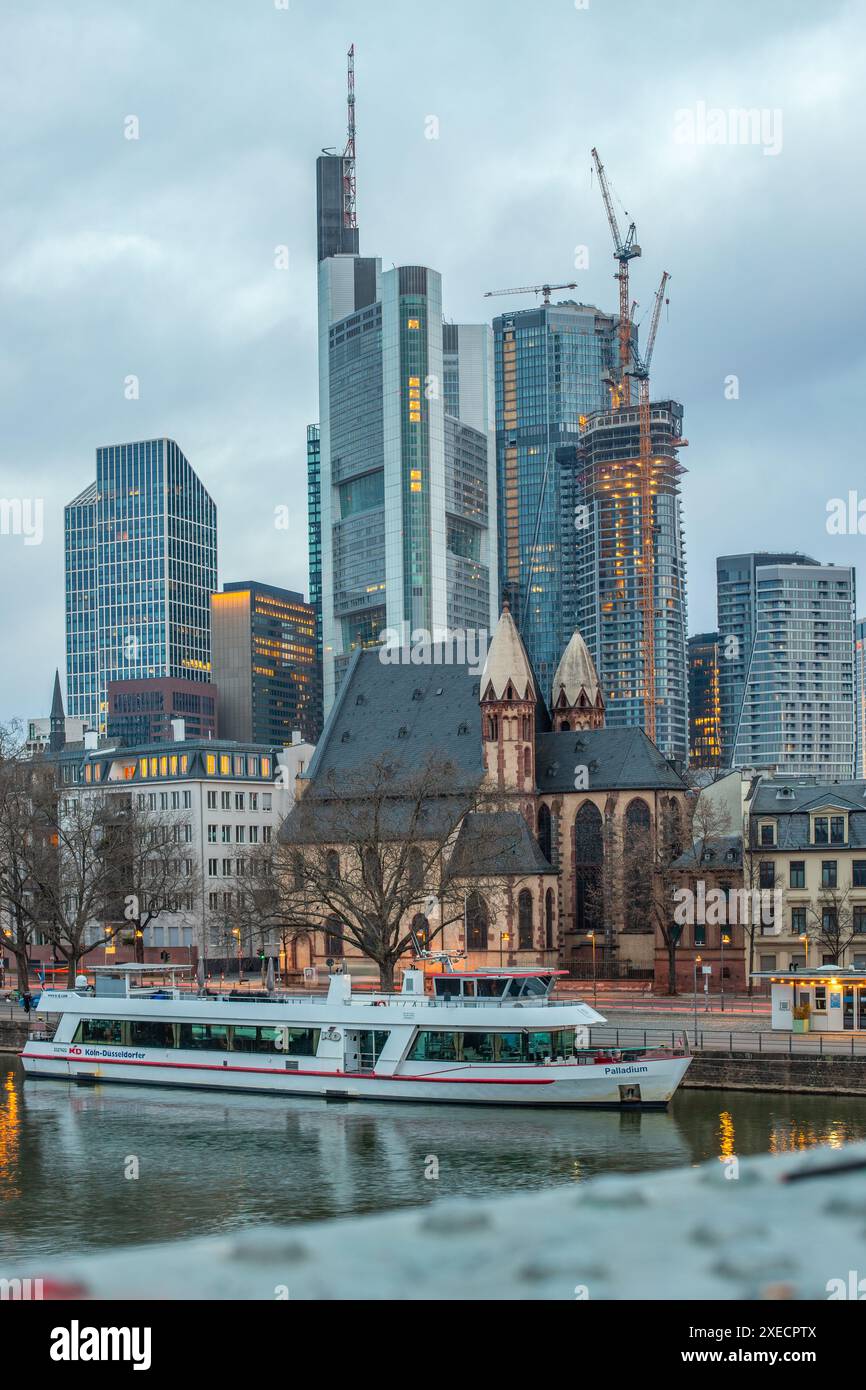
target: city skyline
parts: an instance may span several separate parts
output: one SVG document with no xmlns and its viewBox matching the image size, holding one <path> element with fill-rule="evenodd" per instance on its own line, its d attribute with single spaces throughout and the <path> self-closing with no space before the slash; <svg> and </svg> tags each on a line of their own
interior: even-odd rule
<svg viewBox="0 0 866 1390">
<path fill-rule="evenodd" d="M 342 4 L 326 20 L 294 8 L 241 21 L 223 14 L 208 34 L 190 21 L 176 25 L 177 54 L 205 76 L 230 42 L 259 65 L 232 93 L 198 90 L 200 113 L 177 107 L 170 72 L 143 60 L 161 51 L 163 5 L 151 17 L 117 18 L 105 4 L 92 6 L 96 47 L 86 21 L 67 31 L 62 20 L 35 45 L 29 12 L 12 10 L 9 46 L 22 90 L 37 51 L 54 95 L 8 153 L 13 187 L 0 292 L 17 359 L 5 371 L 7 433 L 0 496 L 19 499 L 23 484 L 45 504 L 43 544 L 0 536 L 2 575 L 25 591 L 3 622 L 7 643 L 27 642 L 33 658 L 9 673 L 0 718 L 35 714 L 62 651 L 62 507 L 100 440 L 176 438 L 232 526 L 220 530 L 221 573 L 244 573 L 253 554 L 262 580 L 307 593 L 304 430 L 316 418 L 314 156 L 323 145 L 343 146 L 344 51 L 353 38 L 357 46 L 359 209 L 366 244 L 442 270 L 450 319 L 493 318 L 480 295 L 495 285 L 574 277 L 577 297 L 614 312 L 613 264 L 597 188 L 590 181 L 589 145 L 599 144 L 616 190 L 638 223 L 645 258 L 634 287 L 644 314 L 657 268 L 671 269 L 671 310 L 657 351 L 652 394 L 684 400 L 695 467 L 684 482 L 691 632 L 715 627 L 714 557 L 745 550 L 798 549 L 835 564 L 856 563 L 859 536 L 828 533 L 827 504 L 849 493 L 847 425 L 832 406 L 857 364 L 845 330 L 823 335 L 827 302 L 846 305 L 845 323 L 856 320 L 858 284 L 842 299 L 841 269 L 862 193 L 842 171 L 840 94 L 861 101 L 851 86 L 862 41 L 853 29 L 853 6 L 787 6 L 783 23 L 755 13 L 721 58 L 695 60 L 672 84 L 650 85 L 654 59 L 680 24 L 685 45 L 701 42 L 683 7 L 672 4 L 648 34 L 641 138 L 600 98 L 601 83 L 614 77 L 615 17 L 592 10 L 539 17 L 535 51 L 512 42 L 524 8 L 507 3 L 473 16 L 457 56 L 434 29 L 422 50 L 389 22 L 393 7 L 362 18 Z M 785 142 L 774 158 L 759 147 L 678 143 L 675 114 L 700 104 L 782 110 Z M 497 68 L 553 66 L 557 75 L 573 56 L 595 59 L 600 73 L 563 101 L 561 84 L 551 80 L 522 113 L 499 111 Z M 88 98 L 88 65 L 112 43 L 120 55 L 106 88 Z M 792 316 L 788 277 L 806 264 L 810 290 L 797 301 L 797 332 L 778 331 Z M 840 243 L 829 258 L 820 204 L 840 203 Z M 76 90 L 73 158 L 57 153 L 72 81 Z M 402 198 L 406 168 L 421 167 L 423 201 Z M 765 274 L 766 247 L 784 243 L 773 275 Z M 805 81 L 816 47 L 821 56 L 822 81 Z M 756 487 L 757 470 L 769 467 L 778 487 Z M 273 254 L 285 244 L 290 269 L 280 277 Z M 575 247 L 588 246 L 589 267 L 575 270 Z M 289 505 L 289 527 L 276 529 L 275 508 Z M 822 469 L 812 463 L 814 434 L 823 440 Z M 724 398 L 729 377 L 738 377 L 739 398 Z M 414 67 L 409 81 L 402 65 L 411 41 Z M 481 168 L 472 137 L 487 149 Z"/>
</svg>

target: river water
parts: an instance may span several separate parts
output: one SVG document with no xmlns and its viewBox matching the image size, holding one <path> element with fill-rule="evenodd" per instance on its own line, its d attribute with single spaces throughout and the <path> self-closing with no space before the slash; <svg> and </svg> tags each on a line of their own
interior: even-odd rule
<svg viewBox="0 0 866 1390">
<path fill-rule="evenodd" d="M 799 1149 L 866 1138 L 866 1098 L 679 1090 L 669 1113 L 489 1110 L 439 1105 L 337 1104 L 314 1099 L 232 1096 L 104 1084 L 92 1088 L 25 1078 L 16 1059 L 0 1057 L 0 1258 L 5 1262 L 225 1231 L 259 1223 L 284 1223 L 336 1217 L 426 1203 L 450 1196 L 486 1196 L 579 1183 L 599 1173 L 661 1169 L 719 1158 Z"/>
</svg>

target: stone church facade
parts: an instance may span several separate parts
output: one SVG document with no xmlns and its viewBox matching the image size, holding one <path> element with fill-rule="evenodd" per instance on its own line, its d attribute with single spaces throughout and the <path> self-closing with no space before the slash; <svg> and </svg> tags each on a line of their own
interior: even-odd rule
<svg viewBox="0 0 866 1390">
<path fill-rule="evenodd" d="M 650 886 L 623 869 L 626 848 L 639 842 L 650 852 L 661 827 L 685 821 L 686 786 L 678 774 L 640 729 L 608 729 L 605 725 L 605 701 L 590 654 L 579 632 L 573 635 L 561 659 L 551 692 L 541 692 L 507 604 L 493 635 L 480 677 L 465 665 L 450 664 L 444 650 L 425 665 L 383 661 L 381 650 L 360 651 L 354 655 L 304 782 L 303 797 L 327 784 L 332 789 L 390 751 L 417 764 L 440 755 L 456 780 L 490 799 L 491 809 L 466 812 L 450 852 L 455 874 L 466 887 L 463 920 L 449 923 L 432 948 L 465 952 L 469 969 L 508 964 L 568 968 L 590 961 L 594 943 L 599 969 L 653 971 L 654 923 L 647 909 Z M 334 938 L 313 929 L 308 948 L 312 963 L 323 965 Z M 472 874 L 482 856 L 486 867 L 473 888 Z M 499 836 L 502 848 L 492 864 L 489 847 Z M 281 836 L 292 839 L 291 815 Z M 424 935 L 424 914 L 419 914 L 419 934 Z M 485 856 L 474 851 L 483 841 Z"/>
</svg>

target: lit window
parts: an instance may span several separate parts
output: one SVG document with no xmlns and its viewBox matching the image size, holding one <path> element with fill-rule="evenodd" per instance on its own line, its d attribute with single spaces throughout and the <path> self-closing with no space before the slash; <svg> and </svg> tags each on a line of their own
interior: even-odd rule
<svg viewBox="0 0 866 1390">
<path fill-rule="evenodd" d="M 408 330 L 420 330 L 420 320 L 416 318 L 409 318 L 407 324 Z"/>
<path fill-rule="evenodd" d="M 214 775 L 216 771 L 216 759 L 214 754 L 206 754 L 206 770 L 209 775 Z"/>
<path fill-rule="evenodd" d="M 140 776 L 145 780 L 148 776 L 148 762 L 146 758 L 141 758 L 139 762 L 139 768 Z"/>
<path fill-rule="evenodd" d="M 231 762 L 229 755 L 225 754 L 220 755 L 220 776 L 226 776 L 230 774 Z"/>
</svg>

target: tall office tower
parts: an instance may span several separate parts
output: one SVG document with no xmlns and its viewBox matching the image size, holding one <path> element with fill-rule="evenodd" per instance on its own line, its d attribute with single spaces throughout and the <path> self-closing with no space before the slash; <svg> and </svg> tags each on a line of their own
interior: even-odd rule
<svg viewBox="0 0 866 1390">
<path fill-rule="evenodd" d="M 856 752 L 855 775 L 858 779 L 866 777 L 866 618 L 855 622 L 855 675 L 856 707 Z"/>
<path fill-rule="evenodd" d="M 799 552 L 761 552 L 752 554 L 730 555 L 717 558 L 717 610 L 720 652 L 719 687 L 723 766 L 732 766 L 737 730 L 741 714 L 747 676 L 756 630 L 757 568 L 774 565 L 790 565 L 813 566 L 820 563 Z"/>
<path fill-rule="evenodd" d="M 99 448 L 96 452 L 96 479 L 65 508 L 67 704 L 70 715 L 85 719 L 90 727 L 103 734 L 107 728 L 107 681 L 165 676 L 210 681 L 210 594 L 216 586 L 217 554 L 216 506 L 176 443 L 164 438 Z"/>
<path fill-rule="evenodd" d="M 562 560 L 571 543 L 573 524 L 562 531 L 558 471 L 553 460 L 556 448 L 578 442 L 580 417 L 609 407 L 609 382 L 616 358 L 616 319 L 592 306 L 565 302 L 502 314 L 494 319 L 499 563 L 500 580 L 542 688 L 550 689 L 563 648 L 575 630 L 561 609 Z"/>
<path fill-rule="evenodd" d="M 323 722 L 322 701 L 323 646 L 322 631 L 322 570 L 321 547 L 321 453 L 319 424 L 307 426 L 307 489 L 308 511 L 308 579 L 309 601 L 315 613 L 316 629 L 316 694 L 315 727 L 320 730 Z"/>
<path fill-rule="evenodd" d="M 723 642 L 722 613 L 741 623 L 743 611 L 747 611 L 749 638 L 746 652 L 744 685 L 733 741 L 733 767 L 772 768 L 779 776 L 818 775 L 826 779 L 850 779 L 855 773 L 855 669 L 854 628 L 855 580 L 853 567 L 821 564 L 801 556 L 794 563 L 776 562 L 766 556 L 731 556 L 718 559 L 720 638 Z M 736 589 L 737 605 L 729 603 L 731 588 Z M 752 592 L 741 593 L 743 583 L 752 585 Z M 726 669 L 723 645 L 721 670 Z"/>
<path fill-rule="evenodd" d="M 719 693 L 719 646 L 718 633 L 702 633 L 688 638 L 689 761 L 693 768 L 714 768 L 721 766 L 721 731 Z"/>
<path fill-rule="evenodd" d="M 339 255 L 319 266 L 321 507 L 324 704 L 327 714 L 354 648 L 378 644 L 383 629 L 399 632 L 490 628 L 497 597 L 495 521 L 495 455 L 487 411 L 493 396 L 491 333 L 485 326 L 448 325 L 448 399 L 461 401 L 461 418 L 446 413 L 444 336 L 440 274 L 424 267 L 405 266 L 382 273 L 379 261 Z"/>
<path fill-rule="evenodd" d="M 219 690 L 219 738 L 289 746 L 294 732 L 300 730 L 306 741 L 314 743 L 319 734 L 314 611 L 301 594 L 266 584 L 250 581 L 225 584 L 222 591 L 211 595 L 213 679 Z"/>
<path fill-rule="evenodd" d="M 564 626 L 582 634 L 593 657 L 606 698 L 607 728 L 645 727 L 647 648 L 641 592 L 641 554 L 644 525 L 639 469 L 639 420 L 637 408 L 600 412 L 585 419 L 578 447 L 567 446 L 557 452 L 563 542 L 562 606 Z M 683 469 L 676 460 L 682 432 L 682 406 L 672 401 L 655 402 L 650 407 L 653 472 L 653 542 L 654 638 L 656 744 L 667 758 L 685 762 L 688 755 L 686 620 L 687 615 L 686 568 L 679 481 Z"/>
</svg>

